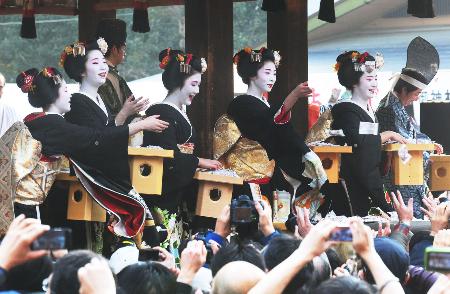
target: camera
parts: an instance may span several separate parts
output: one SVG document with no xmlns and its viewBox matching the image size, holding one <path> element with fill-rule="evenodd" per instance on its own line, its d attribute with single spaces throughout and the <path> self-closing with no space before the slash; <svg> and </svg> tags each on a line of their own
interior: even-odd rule
<svg viewBox="0 0 450 294">
<path fill-rule="evenodd" d="M 53 228 L 44 233 L 31 244 L 31 250 L 52 250 L 65 249 L 69 249 L 71 245 L 71 237 L 72 231 L 68 228 Z"/>
<path fill-rule="evenodd" d="M 247 224 L 258 223 L 259 215 L 255 207 L 254 202 L 249 196 L 245 195 L 241 195 L 231 201 L 230 214 L 231 224 L 237 226 L 243 224 Z M 261 205 L 265 205 L 262 202 Z"/>
<path fill-rule="evenodd" d="M 338 227 L 334 229 L 333 230 L 330 235 L 330 241 L 345 242 L 352 242 L 353 238 L 352 237 L 352 233 L 349 227 Z"/>
<path fill-rule="evenodd" d="M 148 248 L 150 249 L 140 249 L 139 252 L 138 261 L 159 261 L 160 259 L 159 254 L 159 250 Z"/>
<path fill-rule="evenodd" d="M 206 242 L 206 234 L 208 234 L 204 232 L 200 232 L 195 235 L 194 240 L 201 240 L 204 244 L 206 248 L 207 251 L 206 264 L 210 264 L 211 260 L 213 256 L 213 250 L 212 252 L 211 244 L 208 242 Z"/>
<path fill-rule="evenodd" d="M 425 268 L 430 271 L 434 271 L 442 273 L 450 273 L 450 248 L 446 247 L 440 248 L 442 247 L 429 247 L 425 249 L 425 256 L 424 258 Z"/>
</svg>

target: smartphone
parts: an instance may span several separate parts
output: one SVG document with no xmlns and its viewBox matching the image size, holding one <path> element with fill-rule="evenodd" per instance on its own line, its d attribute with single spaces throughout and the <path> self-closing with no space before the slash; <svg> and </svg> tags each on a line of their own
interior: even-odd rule
<svg viewBox="0 0 450 294">
<path fill-rule="evenodd" d="M 336 227 L 332 232 L 330 236 L 330 241 L 345 242 L 352 242 L 352 233 L 349 227 Z"/>
<path fill-rule="evenodd" d="M 140 249 L 139 252 L 138 261 L 158 261 L 160 260 L 159 255 L 159 250 L 153 249 Z"/>
<path fill-rule="evenodd" d="M 450 247 L 429 247 L 425 249 L 424 265 L 426 269 L 430 271 L 434 271 L 444 273 L 450 273 Z"/>
<path fill-rule="evenodd" d="M 70 249 L 71 243 L 71 238 L 72 232 L 70 228 L 53 228 L 43 234 L 31 244 L 31 250 L 51 250 L 66 249 Z"/>
</svg>

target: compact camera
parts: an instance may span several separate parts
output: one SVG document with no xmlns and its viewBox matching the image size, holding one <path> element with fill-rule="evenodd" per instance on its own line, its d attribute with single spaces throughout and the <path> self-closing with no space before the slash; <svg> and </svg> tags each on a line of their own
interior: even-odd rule
<svg viewBox="0 0 450 294">
<path fill-rule="evenodd" d="M 434 271 L 444 273 L 450 273 L 450 247 L 429 247 L 425 249 L 425 256 L 424 258 L 425 268 L 430 271 Z"/>
<path fill-rule="evenodd" d="M 66 249 L 70 249 L 71 243 L 71 238 L 72 232 L 70 228 L 53 228 L 44 233 L 31 244 L 31 250 L 51 250 Z"/>
</svg>

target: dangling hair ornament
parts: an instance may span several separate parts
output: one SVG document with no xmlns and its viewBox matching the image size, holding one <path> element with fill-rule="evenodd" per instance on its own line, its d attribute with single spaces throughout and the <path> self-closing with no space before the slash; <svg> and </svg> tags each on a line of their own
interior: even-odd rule
<svg viewBox="0 0 450 294">
<path fill-rule="evenodd" d="M 207 68 L 207 63 L 205 58 L 201 58 L 201 73 L 204 74 L 202 73 L 206 72 Z"/>
<path fill-rule="evenodd" d="M 177 59 L 180 63 L 180 72 L 182 73 L 189 74 L 191 71 L 191 65 L 189 64 L 192 58 L 192 54 L 188 54 L 187 53 L 186 58 L 187 56 L 186 61 L 182 55 L 178 54 L 177 57 Z"/>
<path fill-rule="evenodd" d="M 48 67 L 47 67 L 42 70 L 42 72 L 43 76 L 48 78 L 52 78 L 55 85 L 61 84 L 62 82 L 62 77 L 56 74 L 55 73 L 52 68 Z"/>
<path fill-rule="evenodd" d="M 34 76 L 32 75 L 30 75 L 24 72 L 21 73 L 21 74 L 24 78 L 24 82 L 21 88 L 22 92 L 25 93 L 34 92 L 34 91 L 36 87 L 35 85 L 32 85 L 34 78 Z"/>
<path fill-rule="evenodd" d="M 262 54 L 263 53 L 259 52 L 252 51 L 250 57 L 250 59 L 252 63 L 257 62 L 261 62 L 262 58 Z"/>
<path fill-rule="evenodd" d="M 104 38 L 100 37 L 99 39 L 98 37 L 97 44 L 98 46 L 103 55 L 105 55 L 106 54 L 108 49 L 108 45 Z"/>
<path fill-rule="evenodd" d="M 161 69 L 165 69 L 170 60 L 170 54 L 171 48 L 167 48 L 166 51 L 166 56 L 164 56 L 164 57 L 160 63 L 159 66 Z"/>
<path fill-rule="evenodd" d="M 74 57 L 79 56 L 85 56 L 86 52 L 86 51 L 84 43 L 80 42 L 78 42 L 73 45 L 72 53 Z"/>
<path fill-rule="evenodd" d="M 384 60 L 383 56 L 379 53 L 376 54 L 375 59 L 374 61 L 367 61 L 366 59 L 369 54 L 368 52 L 365 52 L 361 54 L 357 53 L 353 53 L 352 56 L 352 61 L 355 62 L 354 65 L 354 70 L 363 72 L 370 73 L 377 69 L 381 68 L 384 64 Z"/>
<path fill-rule="evenodd" d="M 281 59 L 281 54 L 280 56 L 279 51 L 273 51 L 274 59 L 274 63 L 277 68 L 279 67 Z"/>
</svg>

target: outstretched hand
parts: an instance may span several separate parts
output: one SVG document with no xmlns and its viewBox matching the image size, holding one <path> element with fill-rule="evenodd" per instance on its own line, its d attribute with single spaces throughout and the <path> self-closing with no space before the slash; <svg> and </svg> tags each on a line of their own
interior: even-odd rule
<svg viewBox="0 0 450 294">
<path fill-rule="evenodd" d="M 411 222 L 413 218 L 413 198 L 409 198 L 406 206 L 404 202 L 401 193 L 397 189 L 397 195 L 395 195 L 392 191 L 391 194 L 391 198 L 395 209 L 398 215 L 399 221 L 402 221 Z"/>
</svg>

